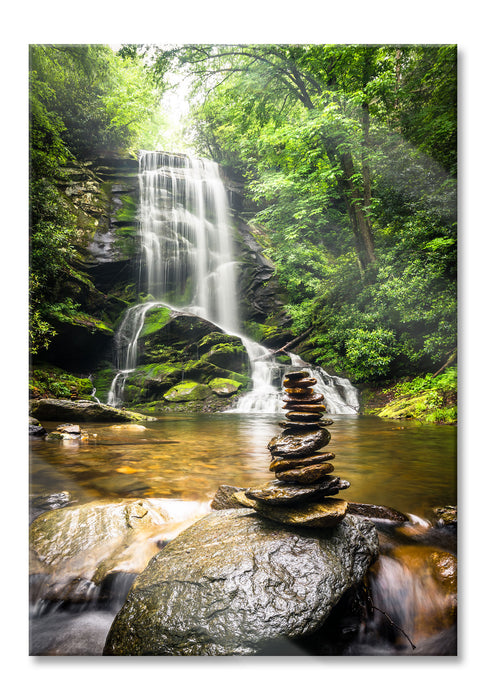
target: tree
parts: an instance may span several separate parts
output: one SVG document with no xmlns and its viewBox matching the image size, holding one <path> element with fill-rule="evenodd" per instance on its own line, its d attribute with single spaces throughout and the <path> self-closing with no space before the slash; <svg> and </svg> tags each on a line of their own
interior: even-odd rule
<svg viewBox="0 0 486 700">
<path fill-rule="evenodd" d="M 307 358 L 363 381 L 426 368 L 448 356 L 455 344 L 455 144 L 452 137 L 443 142 L 442 136 L 455 132 L 455 47 L 323 45 L 288 46 L 197 46 L 150 48 L 160 75 L 175 65 L 194 77 L 194 121 L 199 148 L 245 179 L 246 189 L 256 208 L 247 214 L 266 228 L 270 255 L 286 288 L 296 334 L 310 329 Z M 434 127 L 436 116 L 442 117 L 437 132 Z"/>
<path fill-rule="evenodd" d="M 75 288 L 83 276 L 76 268 L 77 254 L 75 249 L 76 233 L 75 223 L 57 186 L 62 167 L 70 160 L 98 157 L 107 151 L 121 152 L 139 147 L 142 138 L 151 131 L 160 95 L 152 76 L 137 58 L 118 56 L 108 47 L 100 45 L 31 45 L 30 50 L 30 182 L 30 337 L 32 354 L 36 354 L 40 348 L 47 348 L 54 333 L 53 319 L 60 316 L 66 317 L 76 311 L 76 305 L 68 290 Z"/>
<path fill-rule="evenodd" d="M 159 50 L 155 70 L 164 75 L 173 61 L 177 61 L 181 66 L 190 65 L 199 87 L 205 83 L 207 90 L 215 90 L 234 75 L 243 75 L 242 87 L 251 86 L 251 107 L 257 116 L 267 111 L 270 101 L 281 112 L 298 102 L 310 113 L 318 110 L 321 118 L 319 123 L 321 146 L 334 172 L 341 195 L 345 202 L 359 260 L 363 269 L 376 261 L 370 212 L 371 200 L 371 180 L 368 157 L 369 144 L 369 104 L 367 90 L 372 77 L 377 49 L 365 46 L 345 46 L 341 47 L 276 45 L 218 46 L 191 45 L 167 50 Z M 361 144 L 361 152 L 351 147 L 358 140 Z M 346 60 L 351 53 L 354 59 L 352 65 Z"/>
</svg>

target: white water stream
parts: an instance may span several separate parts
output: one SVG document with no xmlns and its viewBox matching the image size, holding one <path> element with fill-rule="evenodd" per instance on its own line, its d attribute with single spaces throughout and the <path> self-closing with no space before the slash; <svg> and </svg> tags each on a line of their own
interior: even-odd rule
<svg viewBox="0 0 486 700">
<path fill-rule="evenodd" d="M 289 366 L 276 362 L 264 347 L 242 335 L 238 311 L 236 276 L 238 262 L 234 260 L 229 212 L 226 195 L 217 164 L 205 159 L 176 154 L 142 151 L 139 158 L 141 263 L 140 274 L 142 286 L 153 300 L 128 308 L 115 337 L 117 373 L 110 388 L 107 404 L 122 406 L 125 382 L 137 363 L 137 344 L 148 310 L 163 305 L 193 313 L 212 322 L 226 332 L 240 337 L 249 355 L 252 375 L 252 390 L 242 396 L 233 411 L 240 413 L 281 413 L 282 379 Z M 316 389 L 324 395 L 328 413 L 357 413 L 359 406 L 358 393 L 348 380 L 328 375 L 323 369 L 308 366 L 309 373 L 317 379 Z M 307 366 L 298 356 L 289 354 L 293 366 Z"/>
</svg>

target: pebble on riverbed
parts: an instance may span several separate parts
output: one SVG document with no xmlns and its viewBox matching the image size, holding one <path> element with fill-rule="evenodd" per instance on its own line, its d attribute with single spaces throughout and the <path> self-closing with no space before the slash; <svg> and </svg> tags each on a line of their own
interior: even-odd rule
<svg viewBox="0 0 486 700">
<path fill-rule="evenodd" d="M 332 420 L 324 420 L 322 416 L 326 409 L 322 395 L 314 393 L 313 385 L 317 382 L 305 369 L 287 373 L 284 380 L 286 420 L 279 425 L 284 429 L 281 434 L 271 439 L 267 446 L 273 458 L 269 468 L 274 473 L 275 479 L 265 484 L 234 493 L 233 498 L 241 505 L 252 507 L 262 516 L 281 523 L 311 527 L 332 527 L 343 519 L 347 510 L 347 501 L 331 497 L 350 486 L 349 482 L 330 474 L 335 469 L 331 461 L 335 456 L 332 452 L 319 452 L 332 438 L 326 427 L 332 424 Z"/>
</svg>

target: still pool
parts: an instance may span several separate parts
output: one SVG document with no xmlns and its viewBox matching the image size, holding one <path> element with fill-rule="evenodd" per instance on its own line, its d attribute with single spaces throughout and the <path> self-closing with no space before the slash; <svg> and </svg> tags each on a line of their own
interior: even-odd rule
<svg viewBox="0 0 486 700">
<path fill-rule="evenodd" d="M 268 469 L 271 458 L 266 446 L 272 437 L 280 432 L 279 417 L 273 414 L 167 415 L 142 425 L 130 424 L 110 425 L 89 423 L 81 426 L 85 434 L 83 440 L 52 442 L 40 439 L 31 439 L 31 496 L 68 491 L 72 500 L 79 503 L 105 497 L 154 497 L 208 502 L 221 484 L 244 486 L 262 483 L 274 477 Z M 456 427 L 391 421 L 368 416 L 352 415 L 335 415 L 330 429 L 332 440 L 325 449 L 335 453 L 335 473 L 350 482 L 351 486 L 343 495 L 347 500 L 384 505 L 425 518 L 432 507 L 456 503 Z M 48 430 L 54 429 L 56 424 L 43 423 Z"/>
</svg>

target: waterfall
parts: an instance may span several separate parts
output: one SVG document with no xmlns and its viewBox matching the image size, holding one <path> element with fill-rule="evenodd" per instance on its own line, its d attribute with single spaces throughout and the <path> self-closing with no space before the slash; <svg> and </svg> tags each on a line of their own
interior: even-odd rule
<svg viewBox="0 0 486 700">
<path fill-rule="evenodd" d="M 136 367 L 137 361 L 137 349 L 138 339 L 143 327 L 147 310 L 162 305 L 157 302 L 149 302 L 131 307 L 126 311 L 121 324 L 115 336 L 115 361 L 117 372 L 111 384 L 107 401 L 108 404 L 116 407 L 122 405 L 125 384 L 129 374 L 133 372 Z"/>
<path fill-rule="evenodd" d="M 284 393 L 282 382 L 286 372 L 304 368 L 308 371 L 310 376 L 316 379 L 315 390 L 323 395 L 327 413 L 332 414 L 357 414 L 359 410 L 359 392 L 348 379 L 330 375 L 321 368 L 307 364 L 297 354 L 286 352 L 291 361 L 291 365 L 286 365 L 279 363 L 268 354 L 268 350 L 261 346 L 245 339 L 244 343 L 249 355 L 252 371 L 252 391 L 240 398 L 239 402 L 233 412 L 244 413 L 276 413 L 283 412 L 282 406 Z"/>
<path fill-rule="evenodd" d="M 228 202 L 217 164 L 202 158 L 159 152 L 141 151 L 139 159 L 139 184 L 140 188 L 139 227 L 141 247 L 140 286 L 152 299 L 128 309 L 115 336 L 115 362 L 117 371 L 110 388 L 107 403 L 116 406 L 122 405 L 125 383 L 137 364 L 137 344 L 148 311 L 158 305 L 191 312 L 214 323 L 226 332 L 241 338 L 250 359 L 252 384 L 251 390 L 241 398 L 233 412 L 277 413 L 281 411 L 283 377 L 288 367 L 272 358 L 267 349 L 241 334 L 237 298 L 236 272 L 238 263 L 234 260 Z M 352 413 L 358 410 L 357 392 L 348 381 L 327 374 L 318 368 L 308 368 L 317 381 L 317 388 L 324 394 L 329 413 Z M 301 366 L 303 361 L 295 355 L 291 357 L 292 363 Z"/>
<path fill-rule="evenodd" d="M 141 277 L 147 292 L 155 299 L 186 308 L 230 332 L 236 332 L 239 328 L 236 287 L 236 264 L 234 260 L 226 194 L 216 163 L 204 159 L 165 153 L 143 151 L 140 156 L 139 176 L 140 188 L 140 230 L 142 250 Z"/>
</svg>

